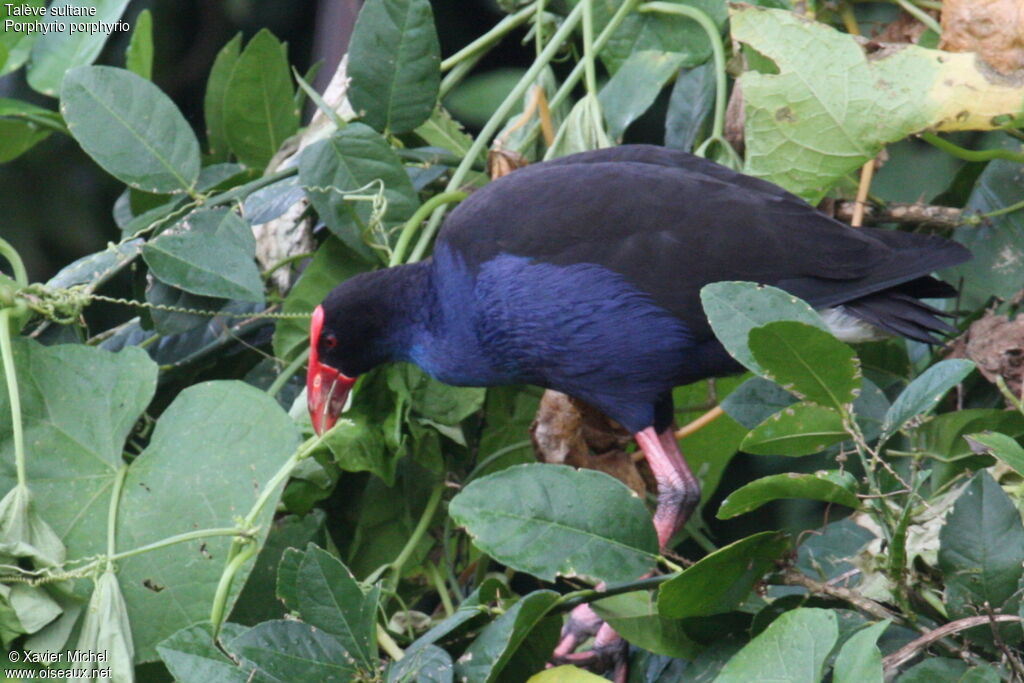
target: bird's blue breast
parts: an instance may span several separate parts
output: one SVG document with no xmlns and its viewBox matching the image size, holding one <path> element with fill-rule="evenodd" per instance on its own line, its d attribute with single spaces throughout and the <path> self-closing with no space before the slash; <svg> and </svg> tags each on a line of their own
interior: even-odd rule
<svg viewBox="0 0 1024 683">
<path fill-rule="evenodd" d="M 442 246 L 435 254 L 434 286 L 440 312 L 432 333 L 413 346 L 411 359 L 437 378 L 452 384 L 487 385 L 510 383 L 532 383 L 560 390 L 592 403 L 620 421 L 643 421 L 646 417 L 631 414 L 648 411 L 658 395 L 672 388 L 686 371 L 688 351 L 694 343 L 684 324 L 621 276 L 601 266 L 592 264 L 554 265 L 504 253 L 472 269 Z"/>
</svg>

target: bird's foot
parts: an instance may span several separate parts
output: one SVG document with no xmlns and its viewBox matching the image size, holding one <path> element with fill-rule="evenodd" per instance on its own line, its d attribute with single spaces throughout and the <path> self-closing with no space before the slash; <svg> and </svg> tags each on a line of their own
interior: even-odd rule
<svg viewBox="0 0 1024 683">
<path fill-rule="evenodd" d="M 552 656 L 552 665 L 571 664 L 598 673 L 603 673 L 610 670 L 614 672 L 613 680 L 617 683 L 625 683 L 628 677 L 628 644 L 611 626 L 603 621 L 588 605 L 584 604 L 573 609 L 562 632 L 562 637 Z M 576 652 L 576 648 L 590 637 L 594 637 L 593 646 L 588 651 Z"/>
</svg>

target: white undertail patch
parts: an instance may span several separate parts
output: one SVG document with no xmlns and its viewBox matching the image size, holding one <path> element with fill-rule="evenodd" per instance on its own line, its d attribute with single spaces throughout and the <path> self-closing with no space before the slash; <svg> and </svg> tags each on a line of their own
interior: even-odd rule
<svg viewBox="0 0 1024 683">
<path fill-rule="evenodd" d="M 826 325 L 835 337 L 844 342 L 851 343 L 857 343 L 887 339 L 892 335 L 873 325 L 849 313 L 845 307 L 840 306 L 830 308 L 820 309 L 818 311 Z"/>
</svg>

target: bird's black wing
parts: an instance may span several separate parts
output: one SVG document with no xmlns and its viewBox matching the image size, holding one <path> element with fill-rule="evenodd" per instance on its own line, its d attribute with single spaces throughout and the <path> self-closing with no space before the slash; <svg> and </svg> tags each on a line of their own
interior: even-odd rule
<svg viewBox="0 0 1024 683">
<path fill-rule="evenodd" d="M 848 227 L 816 211 L 804 201 L 767 182 L 748 177 L 692 155 L 657 147 L 627 146 L 573 156 L 520 169 L 474 193 L 449 216 L 438 242 L 456 252 L 473 269 L 504 252 L 555 264 L 594 263 L 621 274 L 685 322 L 699 336 L 711 335 L 698 297 L 705 283 L 727 280 L 746 280 L 779 286 L 819 307 L 839 304 L 907 282 L 970 258 L 965 248 L 942 238 Z"/>
</svg>

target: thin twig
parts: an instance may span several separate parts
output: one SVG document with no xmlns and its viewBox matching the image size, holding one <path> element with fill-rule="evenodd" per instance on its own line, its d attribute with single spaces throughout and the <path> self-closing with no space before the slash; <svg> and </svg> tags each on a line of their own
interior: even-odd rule
<svg viewBox="0 0 1024 683">
<path fill-rule="evenodd" d="M 984 615 L 964 618 L 951 622 L 933 630 L 916 639 L 883 659 L 883 667 L 887 672 L 897 668 L 909 661 L 921 651 L 941 639 L 967 629 L 993 622 L 1021 622 L 1022 618 L 1015 615 Z"/>
<path fill-rule="evenodd" d="M 924 226 L 951 230 L 965 224 L 963 211 L 958 208 L 928 205 L 917 203 L 900 203 L 892 202 L 883 207 L 870 204 L 863 206 L 863 222 L 868 224 L 887 223 L 895 223 L 913 226 Z M 855 200 L 842 200 L 834 203 L 834 214 L 837 219 L 847 222 L 853 221 L 857 204 Z"/>
<path fill-rule="evenodd" d="M 831 596 L 849 603 L 861 610 L 879 619 L 887 619 L 900 623 L 904 623 L 904 619 L 897 614 L 889 610 L 882 605 L 850 589 L 817 581 L 794 569 L 788 569 L 782 575 L 782 580 L 785 585 L 804 587 L 811 592 Z"/>
</svg>

